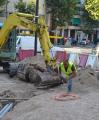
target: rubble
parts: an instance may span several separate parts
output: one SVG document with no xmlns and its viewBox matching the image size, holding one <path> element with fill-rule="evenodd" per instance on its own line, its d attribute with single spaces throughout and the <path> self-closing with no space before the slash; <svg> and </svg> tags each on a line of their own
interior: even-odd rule
<svg viewBox="0 0 99 120">
<path fill-rule="evenodd" d="M 0 94 L 0 98 L 3 98 L 1 99 L 6 98 L 15 98 L 16 96 L 14 92 L 13 94 L 13 92 L 9 90 L 6 90 L 1 93 Z"/>
<path fill-rule="evenodd" d="M 59 76 L 55 73 L 48 73 L 46 69 L 46 67 L 43 56 L 39 55 L 38 55 L 34 57 L 27 58 L 24 60 L 19 63 L 21 63 L 19 68 L 18 71 L 18 75 L 17 73 L 18 78 L 23 80 L 24 81 L 30 82 L 37 86 L 37 88 L 41 88 L 43 89 L 48 88 L 62 84 L 62 82 Z M 96 75 L 93 69 L 89 66 L 88 67 L 78 70 L 78 74 L 76 78 L 74 78 L 74 84 L 76 83 L 79 84 L 77 83 L 81 84 L 79 86 L 85 85 L 89 86 L 98 85 L 97 83 L 98 83 Z M 75 87 L 73 88 L 78 88 L 76 87 Z"/>
<path fill-rule="evenodd" d="M 78 70 L 77 78 L 76 76 L 74 79 L 74 83 L 73 87 L 74 91 L 78 92 L 87 90 L 87 89 L 92 87 L 92 88 L 96 89 L 99 88 L 99 79 L 98 81 L 97 76 L 94 70 L 90 67 L 85 67 L 87 68 L 84 68 L 80 70 Z"/>
<path fill-rule="evenodd" d="M 75 100 L 77 101 L 72 101 L 58 102 L 54 101 L 51 97 L 55 94 L 64 91 L 66 91 L 66 86 L 65 84 L 58 87 L 55 90 L 53 87 L 52 91 L 50 90 L 43 94 L 35 96 L 36 97 L 31 98 L 28 100 L 20 103 L 16 105 L 12 112 L 8 113 L 3 119 L 4 120 L 15 120 L 13 119 L 20 120 L 33 120 L 31 119 L 38 120 L 45 120 L 43 119 L 50 120 L 55 120 L 55 119 L 59 120 L 63 119 L 64 120 L 67 118 L 68 119 L 73 119 L 71 120 L 77 119 L 81 120 L 85 119 L 89 120 L 93 120 L 94 117 L 98 115 L 98 111 L 99 105 L 98 106 L 99 96 L 99 81 L 97 78 L 96 73 L 90 66 L 79 70 L 78 69 L 77 78 L 76 76 L 73 80 L 73 92 L 78 94 L 80 97 L 80 99 Z M 46 68 L 43 67 L 43 64 L 38 65 L 38 64 L 32 62 L 31 67 L 29 68 L 27 67 L 30 73 L 28 77 L 31 77 L 30 82 L 35 83 L 35 78 L 34 80 L 36 73 L 41 76 L 37 78 L 39 79 L 37 80 L 39 84 L 37 87 L 38 88 L 48 88 L 56 84 L 58 85 L 59 84 L 60 85 L 61 83 L 62 82 L 58 81 L 58 76 L 54 73 L 51 74 L 47 73 Z M 28 65 L 29 65 L 28 61 L 23 61 Z M 24 73 L 25 73 L 24 69 L 25 67 L 26 66 L 22 66 L 23 68 Z M 22 74 L 20 74 L 20 78 L 22 79 Z M 40 62 L 43 62 L 41 59 L 40 60 Z M 94 114 L 92 114 L 94 109 Z M 71 118 L 71 114 L 72 112 L 72 116 Z"/>
<path fill-rule="evenodd" d="M 25 81 L 29 82 L 34 83 L 35 86 L 36 84 L 37 88 L 41 89 L 39 88 L 42 88 L 43 89 L 52 87 L 57 86 L 61 84 L 62 84 L 62 82 L 60 78 L 57 73 L 53 72 L 50 73 L 48 72 L 47 71 L 43 56 L 39 55 L 33 57 L 27 58 L 24 60 L 20 62 L 17 74 L 17 77 L 22 80 Z"/>
</svg>

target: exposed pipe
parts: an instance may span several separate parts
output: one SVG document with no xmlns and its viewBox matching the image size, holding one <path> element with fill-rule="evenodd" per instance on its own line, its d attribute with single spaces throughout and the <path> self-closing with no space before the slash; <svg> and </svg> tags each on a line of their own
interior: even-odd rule
<svg viewBox="0 0 99 120">
<path fill-rule="evenodd" d="M 14 104 L 12 103 L 10 103 L 6 105 L 2 108 L 4 109 L 1 109 L 0 114 L 0 120 L 3 116 L 4 118 L 4 115 L 12 109 Z"/>
<path fill-rule="evenodd" d="M 0 117 L 1 115 L 6 109 L 9 105 L 10 104 L 6 104 L 1 110 L 0 113 Z"/>
</svg>

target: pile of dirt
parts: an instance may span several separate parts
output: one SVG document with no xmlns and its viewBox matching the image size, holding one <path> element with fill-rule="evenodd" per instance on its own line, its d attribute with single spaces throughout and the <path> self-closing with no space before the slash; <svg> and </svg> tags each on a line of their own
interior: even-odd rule
<svg viewBox="0 0 99 120">
<path fill-rule="evenodd" d="M 27 64 L 27 63 L 33 65 L 37 65 L 44 69 L 46 69 L 45 60 L 44 62 L 44 57 L 41 55 L 35 55 L 37 56 L 29 57 L 28 57 L 18 63 L 21 64 L 21 63 L 24 64 L 22 63 Z"/>
<path fill-rule="evenodd" d="M 41 89 L 41 88 L 43 89 L 52 87 L 57 86 L 61 84 L 62 84 L 62 82 L 60 78 L 57 73 L 53 72 L 55 71 L 49 72 L 47 71 L 43 56 L 39 55 L 36 56 L 27 58 L 25 60 L 21 61 L 18 68 L 17 77 L 22 80 L 25 81 L 33 83 L 37 86 L 37 88 Z"/>
<path fill-rule="evenodd" d="M 6 90 L 1 93 L 0 94 L 0 98 L 3 98 L 1 99 L 6 98 L 15 98 L 16 96 L 14 92 L 13 94 L 13 92 L 9 90 Z"/>
<path fill-rule="evenodd" d="M 96 75 L 99 81 L 99 71 L 95 73 L 97 74 Z"/>
<path fill-rule="evenodd" d="M 60 78 L 57 74 L 52 73 L 48 73 L 46 69 L 46 67 L 43 56 L 39 55 L 38 55 L 34 57 L 27 58 L 24 60 L 20 62 L 23 66 L 19 68 L 22 68 L 20 69 L 19 69 L 18 74 L 18 78 L 23 79 L 25 81 L 27 81 L 35 84 L 39 86 L 39 88 L 49 88 L 53 86 L 56 86 L 62 84 L 62 82 Z M 89 66 L 85 68 L 84 69 L 78 70 L 78 74 L 76 78 L 74 78 L 74 86 L 75 90 L 83 88 L 91 87 L 95 87 L 98 86 L 99 88 L 99 82 L 97 78 L 93 69 Z"/>
<path fill-rule="evenodd" d="M 27 101 L 20 103 L 15 107 L 13 111 L 6 116 L 5 116 L 3 120 L 15 120 L 13 119 L 20 120 L 33 120 L 31 119 L 38 120 L 45 120 L 43 119 L 50 120 L 55 120 L 55 119 L 59 120 L 63 119 L 64 120 L 67 118 L 68 119 L 74 120 L 75 119 L 84 120 L 82 119 L 92 120 L 93 118 L 95 119 L 98 114 L 99 105 L 98 107 L 99 92 L 93 90 L 95 89 L 92 88 L 97 88 L 99 91 L 99 82 L 95 74 L 94 70 L 89 67 L 88 67 L 78 71 L 78 75 L 77 76 L 74 80 L 73 91 L 79 92 L 79 94 L 81 97 L 82 98 L 72 102 L 69 101 L 65 102 L 57 102 L 52 99 L 51 98 L 56 91 L 57 91 L 61 92 L 63 88 L 64 92 L 66 88 L 62 86 L 65 86 L 63 85 L 56 89 L 53 89 L 54 91 L 47 92 L 44 94 L 37 96 L 34 97 Z M 82 91 L 88 95 L 82 96 L 81 94 Z M 91 94 L 87 94 L 87 93 L 91 91 Z M 95 111 L 93 115 L 93 109 Z M 94 118 L 93 116 L 94 115 Z M 90 116 L 92 117 L 89 117 Z"/>
<path fill-rule="evenodd" d="M 73 86 L 75 91 L 84 90 L 90 87 L 97 88 L 99 88 L 99 80 L 98 80 L 96 75 L 94 71 L 91 67 L 86 67 L 86 68 L 79 70 L 78 73 L 77 77 L 74 78 L 74 86 Z"/>
</svg>

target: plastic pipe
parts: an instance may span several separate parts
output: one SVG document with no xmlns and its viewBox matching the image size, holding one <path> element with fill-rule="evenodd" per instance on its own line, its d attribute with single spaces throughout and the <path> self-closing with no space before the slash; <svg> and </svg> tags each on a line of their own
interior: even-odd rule
<svg viewBox="0 0 99 120">
<path fill-rule="evenodd" d="M 8 112 L 12 109 L 13 105 L 13 103 L 11 103 L 4 106 L 4 107 L 0 112 L 0 118 L 1 118 Z"/>
<path fill-rule="evenodd" d="M 2 113 L 6 110 L 9 105 L 10 104 L 6 104 L 0 111 L 0 117 Z"/>
</svg>

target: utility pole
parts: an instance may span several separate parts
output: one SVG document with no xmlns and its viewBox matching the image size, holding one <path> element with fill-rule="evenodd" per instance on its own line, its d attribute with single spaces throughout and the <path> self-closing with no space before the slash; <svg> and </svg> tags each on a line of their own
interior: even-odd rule
<svg viewBox="0 0 99 120">
<path fill-rule="evenodd" d="M 7 20 L 8 13 L 8 9 L 7 11 L 8 7 L 8 2 L 7 0 L 5 5 L 7 6 L 5 6 L 6 18 Z"/>
<path fill-rule="evenodd" d="M 38 17 L 39 5 L 39 0 L 36 0 L 36 10 L 35 14 L 36 18 L 35 19 L 35 23 L 38 24 Z M 34 48 L 35 46 L 34 50 L 34 54 L 36 57 L 37 51 L 37 32 L 35 32 L 35 41 L 34 46 L 35 44 Z"/>
</svg>

